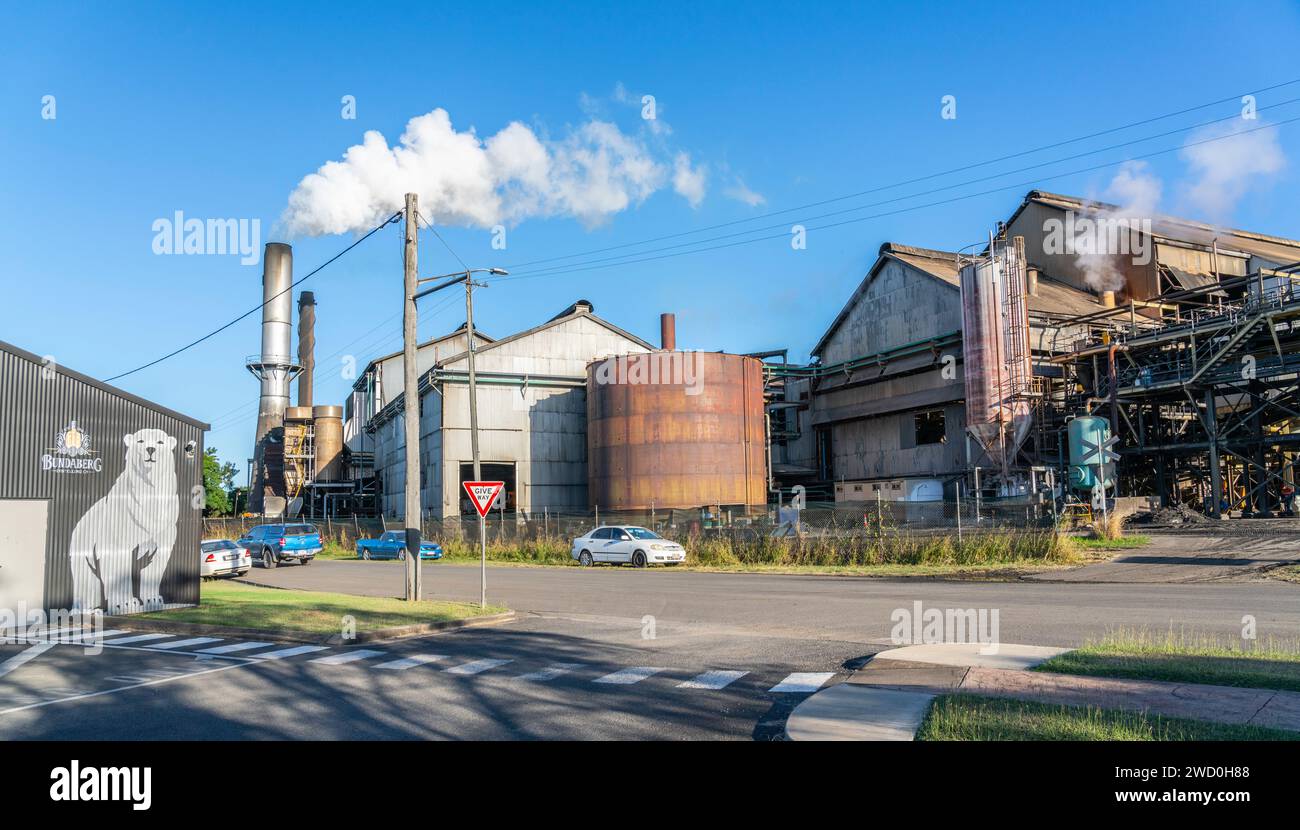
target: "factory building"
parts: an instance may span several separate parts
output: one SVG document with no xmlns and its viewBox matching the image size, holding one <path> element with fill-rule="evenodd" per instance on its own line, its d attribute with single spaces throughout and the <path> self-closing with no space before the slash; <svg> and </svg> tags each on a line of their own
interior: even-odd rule
<svg viewBox="0 0 1300 830">
<path fill-rule="evenodd" d="M 208 425 L 71 370 L 54 362 L 0 341 L 0 612 L 98 609 L 117 614 L 197 604 L 200 578 L 199 545 L 202 529 L 203 435 Z M 0 614 L 0 629 L 12 627 L 15 620 Z"/>
<path fill-rule="evenodd" d="M 481 463 L 484 479 L 505 480 L 504 509 L 531 512 L 586 512 L 588 508 L 587 433 L 587 366 L 594 361 L 614 356 L 650 352 L 655 346 L 597 316 L 590 301 L 580 300 L 536 327 L 500 339 L 479 341 L 475 352 Z M 467 513 L 461 482 L 472 479 L 466 351 L 440 350 L 419 378 L 420 399 L 421 503 L 426 516 L 445 519 Z M 371 437 L 385 516 L 404 516 L 405 444 L 402 422 L 404 395 L 391 396 L 363 428 Z M 395 389 L 390 381 L 383 387 L 389 395 Z"/>
<path fill-rule="evenodd" d="M 402 395 L 404 379 L 404 352 L 400 350 L 372 359 L 357 377 L 350 395 L 344 405 L 344 438 L 347 448 L 355 454 L 374 454 L 373 436 L 366 429 L 373 418 L 393 400 Z M 467 326 L 463 324 L 454 331 L 417 344 L 417 371 L 420 376 L 426 373 L 442 360 L 467 351 Z M 476 346 L 479 350 L 494 342 L 494 338 L 476 328 L 474 333 Z"/>
<path fill-rule="evenodd" d="M 1119 207 L 1032 190 L 1006 223 L 998 223 L 987 244 L 959 253 L 888 243 L 815 346 L 811 366 L 766 363 L 774 475 L 782 488 L 813 481 L 837 501 L 951 499 L 958 481 L 995 499 L 1061 493 L 1067 474 L 1075 488 L 1090 478 L 1065 435 L 1081 417 L 1117 438 L 1118 468 L 1092 465 L 1112 495 L 1147 495 L 1264 515 L 1294 486 L 1292 451 L 1298 392 L 1288 366 L 1300 357 L 1299 304 L 1293 286 L 1300 268 L 1300 242 L 1170 217 L 1127 217 Z M 1241 379 L 1242 360 L 1271 373 Z M 1087 233 L 1109 234 L 1099 246 Z"/>
</svg>

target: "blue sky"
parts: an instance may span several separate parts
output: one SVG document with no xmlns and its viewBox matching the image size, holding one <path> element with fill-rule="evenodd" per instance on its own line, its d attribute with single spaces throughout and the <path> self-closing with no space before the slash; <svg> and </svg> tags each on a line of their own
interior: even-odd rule
<svg viewBox="0 0 1300 830">
<path fill-rule="evenodd" d="M 410 119 L 444 108 L 454 129 L 486 139 L 518 121 L 545 147 L 558 147 L 592 121 L 610 124 L 662 173 L 649 195 L 585 223 L 561 208 L 507 222 L 507 250 L 493 250 L 489 228 L 444 226 L 442 236 L 471 265 L 513 266 L 703 228 L 918 177 L 1300 78 L 1284 47 L 1300 34 L 1297 4 L 1265 1 L 1241 8 L 1197 3 L 1092 4 L 1086 14 L 1036 2 L 988 7 L 963 4 L 647 4 L 641 12 L 606 4 L 226 4 L 7 4 L 0 62 L 0 156 L 6 165 L 0 210 L 0 338 L 100 378 L 119 374 L 207 332 L 260 302 L 260 264 L 241 265 L 238 256 L 155 255 L 153 222 L 182 210 L 187 217 L 260 219 L 262 242 L 286 239 L 281 219 L 298 182 L 376 129 L 394 146 Z M 886 240 L 950 250 L 976 242 L 1012 212 L 1036 176 L 1044 189 L 1083 195 L 1104 194 L 1116 168 L 1058 178 L 1049 175 L 1181 145 L 1181 135 L 851 214 L 847 219 L 1006 185 L 1000 192 L 810 233 L 805 251 L 779 239 L 647 262 L 502 282 L 478 295 L 476 321 L 494 336 L 530 327 L 585 296 L 607 320 L 654 340 L 659 311 L 676 311 L 682 347 L 750 351 L 784 347 L 803 360 Z M 341 402 L 351 382 L 339 373 L 342 354 L 364 361 L 400 346 L 400 226 L 391 226 L 304 285 L 318 296 L 317 403 Z M 207 443 L 243 467 L 254 429 L 257 386 L 242 361 L 259 348 L 257 314 L 189 352 L 118 382 L 126 389 L 215 424 Z M 1285 161 L 1233 199 L 1217 222 L 1285 236 L 1300 237 L 1300 206 L 1295 201 L 1300 124 L 1279 126 L 1273 148 Z M 701 239 L 910 194 L 1232 114 L 1240 107 L 1228 104 L 1093 141 L 828 206 L 571 262 Z M 1177 152 L 1151 158 L 1143 174 L 1161 183 L 1161 210 L 1187 215 L 1194 172 Z M 299 277 L 356 238 L 345 233 L 291 238 Z M 683 152 L 704 176 L 703 198 L 695 207 L 671 185 L 674 160 Z M 422 338 L 454 328 L 464 319 L 461 305 L 432 303 L 421 317 Z M 451 272 L 457 261 L 426 231 L 421 239 L 421 273 Z M 1300 96 L 1300 84 L 1260 95 L 1260 107 Z M 1296 103 L 1260 115 L 1269 122 L 1300 116 Z M 655 96 L 656 122 L 640 118 L 643 94 Z M 356 119 L 340 118 L 344 95 L 356 97 Z M 944 95 L 956 96 L 956 119 L 940 117 Z M 56 119 L 41 118 L 44 95 L 55 95 Z"/>
</svg>

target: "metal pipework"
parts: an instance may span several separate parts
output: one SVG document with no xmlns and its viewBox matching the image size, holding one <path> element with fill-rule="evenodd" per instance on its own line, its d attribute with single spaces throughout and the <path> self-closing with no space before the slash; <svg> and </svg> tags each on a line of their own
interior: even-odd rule
<svg viewBox="0 0 1300 830">
<path fill-rule="evenodd" d="M 297 381 L 297 406 L 302 407 L 312 407 L 314 368 L 314 343 L 315 307 L 314 292 L 304 291 L 299 294 L 298 353 L 298 361 L 302 368 Z"/>
</svg>

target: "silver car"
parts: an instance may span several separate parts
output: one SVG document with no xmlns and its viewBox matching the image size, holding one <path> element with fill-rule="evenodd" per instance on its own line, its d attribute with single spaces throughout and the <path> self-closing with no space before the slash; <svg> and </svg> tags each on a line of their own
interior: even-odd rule
<svg viewBox="0 0 1300 830">
<path fill-rule="evenodd" d="M 601 526 L 574 540 L 570 555 L 582 565 L 589 566 L 599 562 L 618 563 L 630 563 L 637 567 L 645 567 L 649 564 L 675 565 L 685 561 L 685 549 L 679 544 L 664 538 L 645 528 L 637 526 Z"/>
<path fill-rule="evenodd" d="M 243 576 L 251 567 L 251 556 L 247 549 L 229 539 L 202 540 L 200 548 L 201 578 L 213 578 L 221 576 Z"/>
</svg>

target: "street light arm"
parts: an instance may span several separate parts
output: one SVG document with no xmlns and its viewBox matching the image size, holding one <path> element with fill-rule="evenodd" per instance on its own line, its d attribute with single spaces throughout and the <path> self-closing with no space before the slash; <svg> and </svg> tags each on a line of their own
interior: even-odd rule
<svg viewBox="0 0 1300 830">
<path fill-rule="evenodd" d="M 508 275 L 507 271 L 497 268 L 474 268 L 461 272 L 433 277 L 419 279 L 416 284 L 420 284 L 438 280 L 442 280 L 442 282 L 418 292 L 413 295 L 413 299 L 417 300 L 448 287 L 460 284 L 469 280 L 472 274 L 479 273 L 486 273 L 496 276 Z"/>
</svg>

